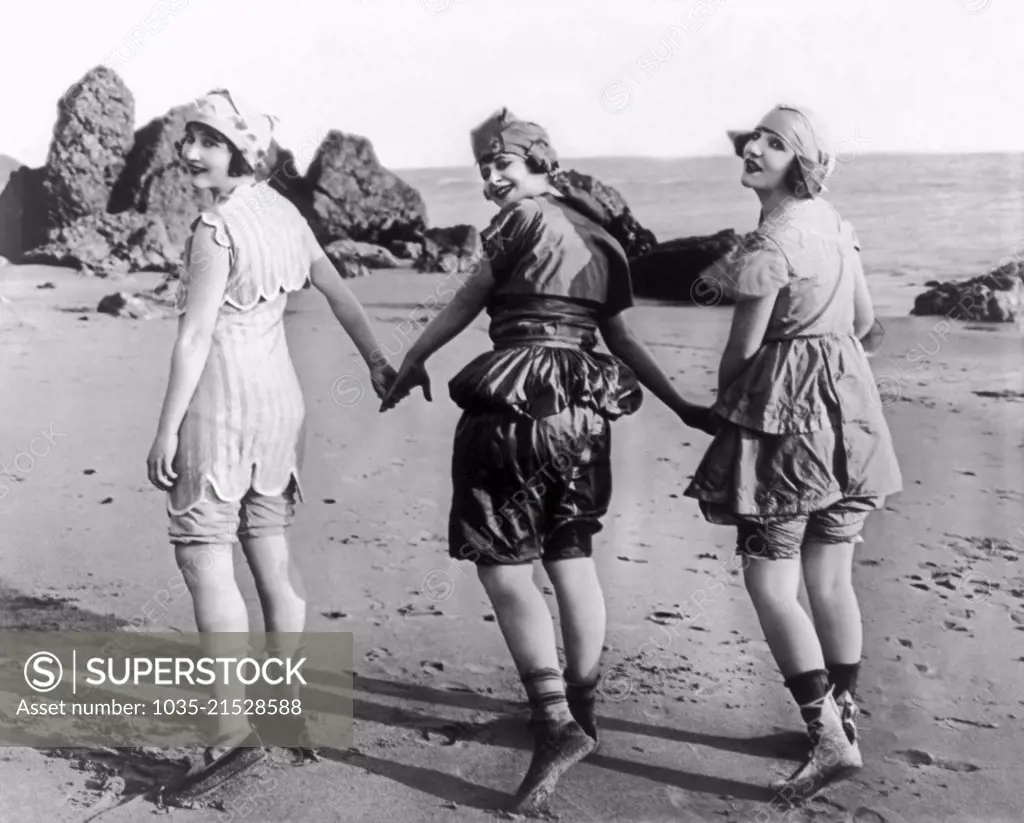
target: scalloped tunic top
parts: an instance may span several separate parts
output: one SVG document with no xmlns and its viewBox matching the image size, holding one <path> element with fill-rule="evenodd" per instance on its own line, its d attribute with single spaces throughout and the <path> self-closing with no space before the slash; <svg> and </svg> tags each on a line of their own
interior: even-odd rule
<svg viewBox="0 0 1024 823">
<path fill-rule="evenodd" d="M 193 232 L 200 223 L 213 227 L 217 248 L 230 256 L 230 271 L 213 334 L 211 350 L 198 385 L 179 430 L 179 442 L 174 467 L 179 477 L 169 494 L 168 512 L 181 515 L 210 497 L 226 502 L 239 502 L 250 489 L 267 496 L 283 494 L 294 480 L 299 500 L 303 499 L 298 479 L 303 456 L 305 408 L 302 392 L 288 349 L 283 320 L 288 293 L 302 289 L 309 278 L 312 263 L 324 254 L 308 225 L 295 206 L 264 182 L 239 187 L 193 223 Z M 184 314 L 189 283 L 187 275 L 181 281 L 177 297 L 177 311 Z M 185 247 L 186 272 L 192 261 L 192 237 Z"/>
</svg>

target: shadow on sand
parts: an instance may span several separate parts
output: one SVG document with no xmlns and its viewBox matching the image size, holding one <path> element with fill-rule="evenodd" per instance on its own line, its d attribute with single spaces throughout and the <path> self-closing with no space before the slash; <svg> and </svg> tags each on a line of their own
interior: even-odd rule
<svg viewBox="0 0 1024 823">
<path fill-rule="evenodd" d="M 466 691 L 454 691 L 355 674 L 352 706 L 356 721 L 374 723 L 440 737 L 443 745 L 462 741 L 527 752 L 532 748 L 522 704 Z M 156 790 L 181 778 L 201 752 L 198 747 L 62 748 L 39 748 L 47 756 L 72 760 L 93 776 L 87 786 L 101 795 L 116 776 L 124 780 L 121 795 L 156 795 Z M 324 760 L 348 764 L 460 806 L 489 810 L 505 806 L 511 795 L 440 771 L 372 756 L 353 750 L 323 749 Z M 0 631 L 106 632 L 124 629 L 127 624 L 113 616 L 85 611 L 66 598 L 26 595 L 0 584 Z M 802 735 L 784 733 L 748 738 L 729 737 L 606 717 L 600 718 L 601 730 L 644 736 L 755 757 L 799 760 L 806 745 Z M 717 778 L 596 753 L 586 761 L 589 765 L 649 780 L 689 792 L 719 796 L 726 795 L 739 800 L 769 802 L 773 795 L 768 788 L 725 778 Z M 409 702 L 487 713 L 496 717 L 480 722 L 464 722 L 408 707 Z M 329 707 L 330 693 L 308 693 L 313 709 Z M 401 706 L 376 701 L 374 697 L 408 702 Z"/>
</svg>

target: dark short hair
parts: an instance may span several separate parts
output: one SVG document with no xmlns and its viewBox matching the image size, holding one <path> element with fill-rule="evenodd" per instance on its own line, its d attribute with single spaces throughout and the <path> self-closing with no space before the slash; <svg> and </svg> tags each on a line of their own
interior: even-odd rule
<svg viewBox="0 0 1024 823">
<path fill-rule="evenodd" d="M 530 153 L 524 158 L 524 162 L 528 171 L 535 174 L 552 174 L 558 171 L 560 167 L 556 159 L 553 161 Z M 478 167 L 483 164 L 494 161 L 498 154 L 490 154 L 481 157 L 477 163 Z M 517 154 L 514 156 L 522 156 Z M 510 152 L 507 154 L 514 154 Z"/>
<path fill-rule="evenodd" d="M 557 161 L 553 161 L 543 157 L 539 157 L 531 153 L 526 157 L 526 165 L 528 170 L 533 173 L 540 174 L 552 174 L 559 170 L 559 165 Z"/>
<path fill-rule="evenodd" d="M 783 182 L 784 186 L 798 198 L 803 199 L 809 199 L 813 196 L 806 185 L 802 171 L 800 167 L 798 158 L 795 155 L 784 175 Z"/>
<path fill-rule="evenodd" d="M 219 131 L 202 123 L 193 123 L 186 126 L 186 134 L 189 127 L 197 131 L 203 132 L 210 138 L 219 143 L 227 146 L 230 156 L 227 172 L 229 177 L 239 177 L 250 176 L 255 173 L 252 166 L 235 146 Z M 185 140 L 184 136 L 174 143 L 176 156 L 180 159 Z"/>
</svg>

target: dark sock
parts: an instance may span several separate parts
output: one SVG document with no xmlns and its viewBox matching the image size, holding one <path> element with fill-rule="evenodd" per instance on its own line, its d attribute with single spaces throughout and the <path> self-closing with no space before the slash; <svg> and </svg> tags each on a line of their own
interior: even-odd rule
<svg viewBox="0 0 1024 823">
<path fill-rule="evenodd" d="M 596 739 L 597 731 L 594 713 L 597 687 L 600 680 L 599 674 L 595 674 L 589 681 L 573 681 L 567 674 L 565 678 L 567 702 L 574 717 L 588 735 Z"/>
<path fill-rule="evenodd" d="M 801 673 L 788 678 L 785 682 L 799 708 L 804 721 L 809 724 L 819 719 L 824 698 L 828 694 L 830 687 L 828 671 L 821 669 Z"/>
<path fill-rule="evenodd" d="M 536 670 L 521 676 L 528 698 L 531 710 L 531 719 L 535 722 L 540 722 L 549 728 L 557 728 L 574 720 L 568 708 L 562 672 L 557 669 L 549 668 Z"/>
<path fill-rule="evenodd" d="M 591 703 L 595 700 L 596 692 L 600 678 L 597 673 L 590 680 L 574 680 L 566 673 L 565 680 L 567 697 L 570 702 Z"/>
<path fill-rule="evenodd" d="M 826 664 L 831 682 L 834 688 L 834 693 L 837 695 L 848 692 L 852 698 L 856 698 L 856 690 L 860 667 L 860 662 L 852 664 L 838 664 L 830 663 Z"/>
</svg>

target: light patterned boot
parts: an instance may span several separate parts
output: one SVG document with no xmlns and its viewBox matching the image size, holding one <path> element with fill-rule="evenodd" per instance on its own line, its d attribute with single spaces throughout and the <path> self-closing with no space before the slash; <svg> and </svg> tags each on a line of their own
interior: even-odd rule
<svg viewBox="0 0 1024 823">
<path fill-rule="evenodd" d="M 847 690 L 840 694 L 836 695 L 835 699 L 840 712 L 841 721 L 845 732 L 850 742 L 856 744 L 860 744 L 859 736 L 856 724 L 860 714 L 860 710 L 853 697 Z"/>
<path fill-rule="evenodd" d="M 863 763 L 856 739 L 856 730 L 851 721 L 854 739 L 851 740 L 838 705 L 830 690 L 820 701 L 821 716 L 807 725 L 813 746 L 809 759 L 787 779 L 773 783 L 772 788 L 776 790 L 778 799 L 792 805 L 796 805 L 812 798 L 829 785 L 849 777 L 862 767 Z"/>
</svg>

